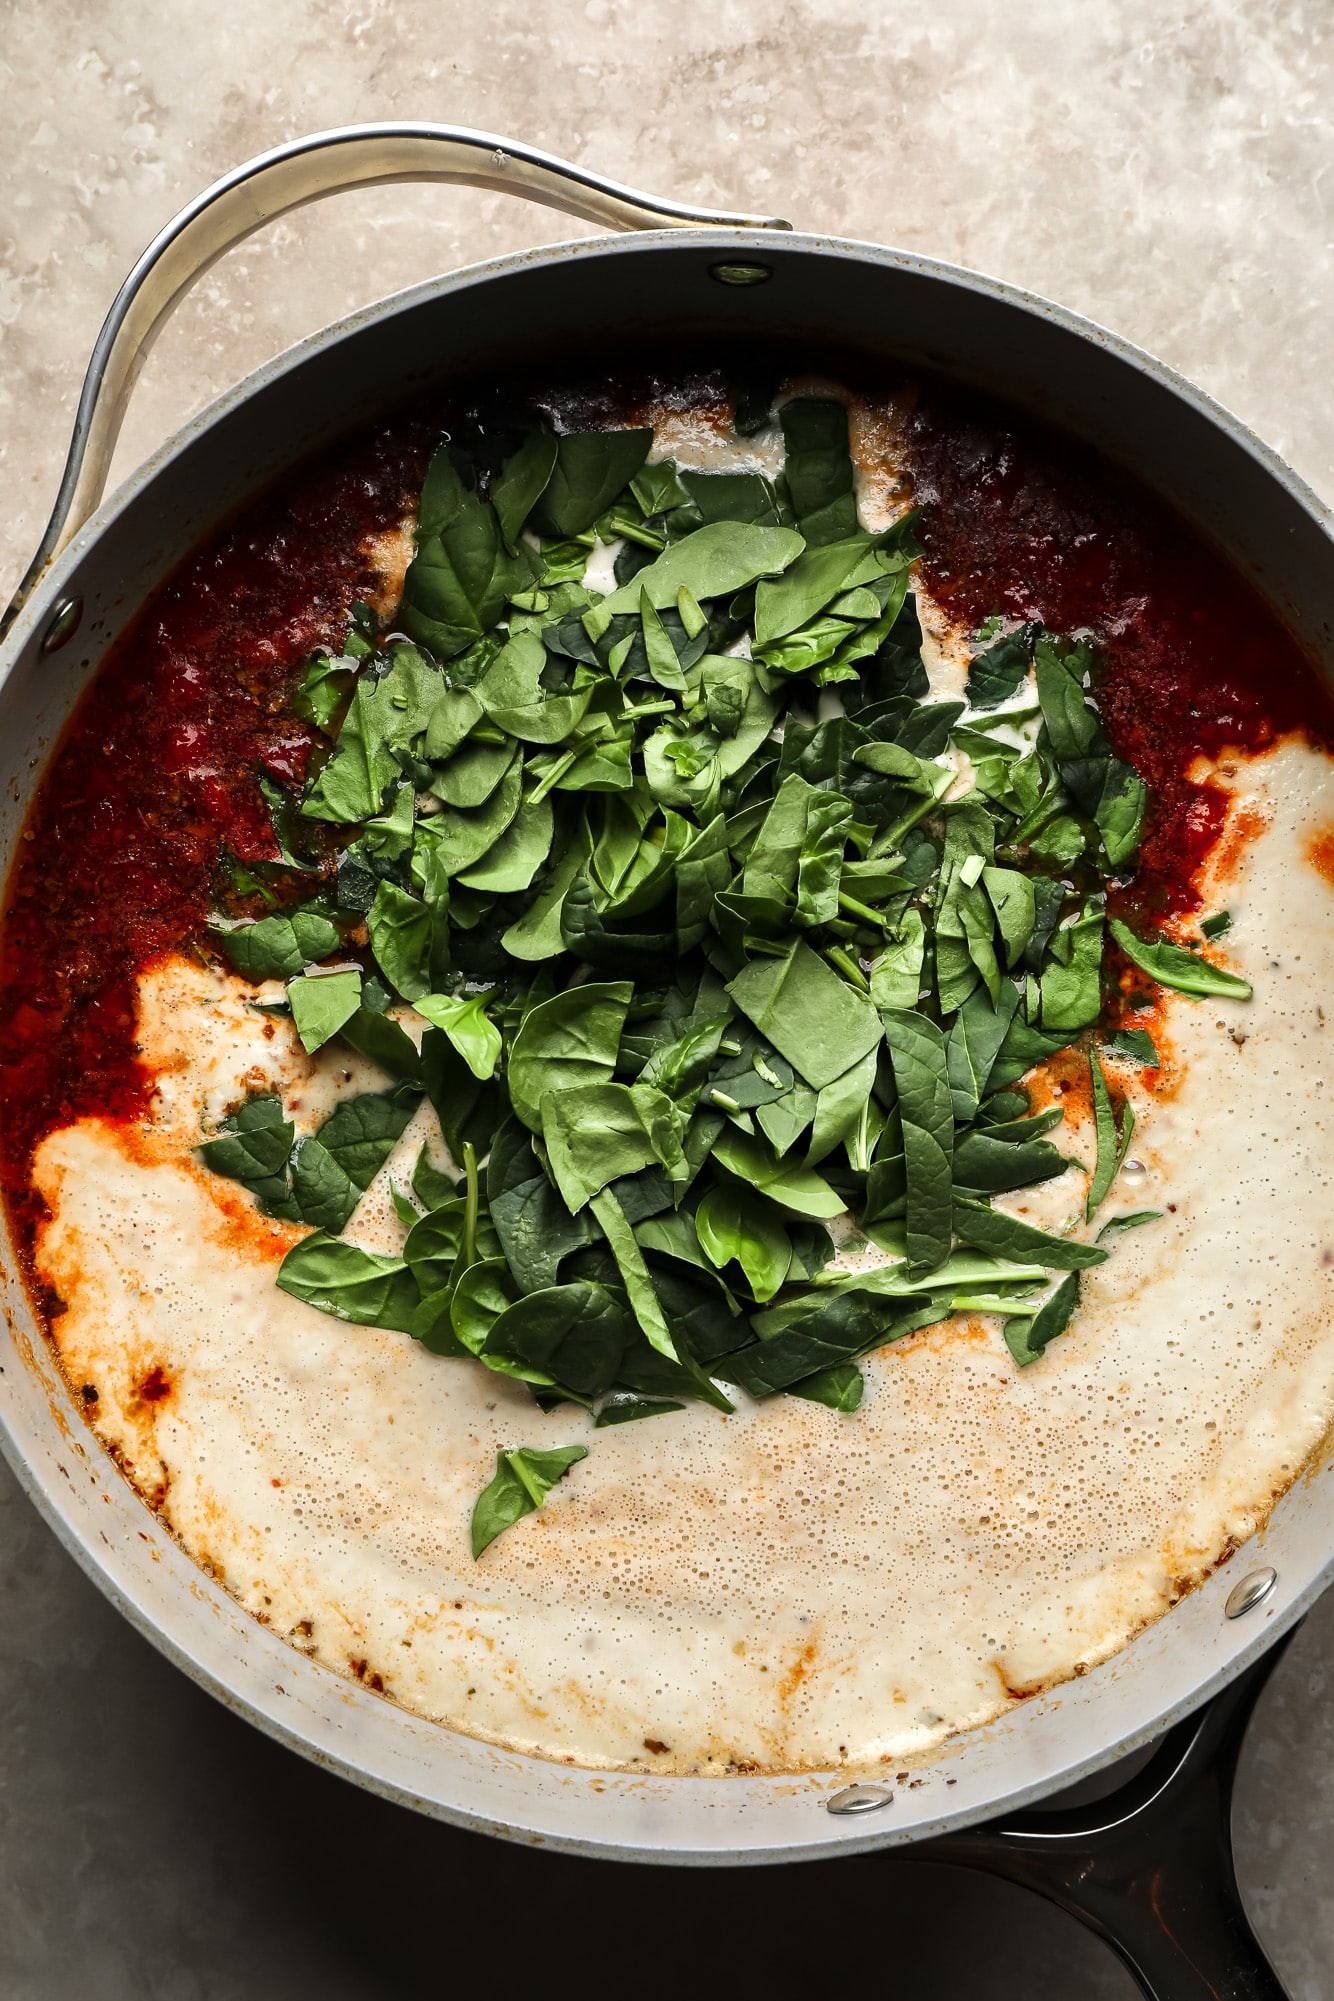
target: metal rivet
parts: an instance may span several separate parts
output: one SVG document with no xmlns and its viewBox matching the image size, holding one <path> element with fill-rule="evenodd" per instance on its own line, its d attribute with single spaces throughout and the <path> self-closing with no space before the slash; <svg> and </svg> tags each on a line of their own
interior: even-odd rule
<svg viewBox="0 0 1334 2001">
<path fill-rule="evenodd" d="M 1235 1586 L 1225 1602 L 1225 1614 L 1228 1619 L 1237 1619 L 1249 1612 L 1270 1594 L 1277 1582 L 1277 1570 L 1267 1565 L 1250 1573 Z"/>
<path fill-rule="evenodd" d="M 63 646 L 79 627 L 83 612 L 83 598 L 75 596 L 61 599 L 57 604 L 40 643 L 42 653 L 51 653 Z"/>
<path fill-rule="evenodd" d="M 843 1789 L 832 1795 L 825 1803 L 828 1812 L 840 1816 L 850 1816 L 868 1813 L 892 1804 L 894 1793 L 886 1787 L 871 1785 L 854 1785 Z"/>
<path fill-rule="evenodd" d="M 771 266 L 758 263 L 741 263 L 721 262 L 709 266 L 709 275 L 717 282 L 731 286 L 751 286 L 764 283 L 773 275 Z"/>
</svg>

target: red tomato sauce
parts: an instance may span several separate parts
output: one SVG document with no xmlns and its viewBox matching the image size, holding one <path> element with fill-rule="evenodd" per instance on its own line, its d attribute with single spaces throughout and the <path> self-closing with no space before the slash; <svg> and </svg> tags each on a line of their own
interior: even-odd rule
<svg viewBox="0 0 1334 2001">
<path fill-rule="evenodd" d="M 278 859 L 269 816 L 255 780 L 258 763 L 291 780 L 302 777 L 311 734 L 284 712 L 296 669 L 313 649 L 343 642 L 351 604 L 368 584 L 363 549 L 369 537 L 396 526 L 421 471 L 420 432 L 401 428 L 312 466 L 186 562 L 115 647 L 78 705 L 44 777 L 10 874 L 0 947 L 0 1183 L 25 1249 L 41 1205 L 28 1186 L 32 1152 L 45 1135 L 93 1112 L 126 1119 L 143 1115 L 151 1080 L 138 1064 L 135 1037 L 135 981 L 146 964 L 197 935 L 208 913 L 212 883 L 224 843 L 242 860 Z"/>
</svg>

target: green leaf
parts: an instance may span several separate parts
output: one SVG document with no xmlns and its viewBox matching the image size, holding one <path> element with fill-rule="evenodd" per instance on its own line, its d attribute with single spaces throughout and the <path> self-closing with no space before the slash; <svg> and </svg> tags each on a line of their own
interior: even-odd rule
<svg viewBox="0 0 1334 2001">
<path fill-rule="evenodd" d="M 1096 1160 L 1086 1197 L 1085 1218 L 1090 1221 L 1111 1187 L 1118 1166 L 1119 1134 L 1105 1077 L 1096 1050 L 1091 1050 L 1089 1056 L 1096 1139 Z"/>
<path fill-rule="evenodd" d="M 459 811 L 468 812 L 484 806 L 510 771 L 520 752 L 516 743 L 508 740 L 497 743 L 474 738 L 464 743 L 434 776 L 431 789 L 445 804 Z"/>
<path fill-rule="evenodd" d="M 1214 940 L 1227 934 L 1231 929 L 1233 920 L 1230 911 L 1224 910 L 1202 921 L 1200 927 L 1202 935 L 1208 940 Z"/>
<path fill-rule="evenodd" d="M 831 543 L 856 531 L 857 517 L 852 464 L 849 450 L 847 409 L 841 402 L 826 398 L 794 398 L 785 403 L 780 412 L 785 448 L 784 473 L 797 522 L 811 545 Z"/>
<path fill-rule="evenodd" d="M 991 1194 L 1009 1191 L 1051 1179 L 1064 1172 L 1068 1163 L 1057 1148 L 1040 1139 L 1015 1143 L 996 1136 L 999 1129 L 969 1132 L 959 1137 L 954 1148 L 953 1168 L 955 1180 L 962 1187 Z"/>
<path fill-rule="evenodd" d="M 446 875 L 453 878 L 468 870 L 488 854 L 517 815 L 522 802 L 523 759 L 515 755 L 486 803 L 474 810 L 447 809 L 417 823 L 416 840 L 420 851 L 434 853 Z"/>
<path fill-rule="evenodd" d="M 207 934 L 221 946 L 238 974 L 256 983 L 269 978 L 290 978 L 301 973 L 305 967 L 327 958 L 341 947 L 339 930 L 325 913 L 311 906 L 298 906 L 257 921 L 234 926 L 214 924 Z"/>
<path fill-rule="evenodd" d="M 882 1030 L 875 1009 L 802 941 L 797 939 L 782 959 L 755 959 L 726 987 L 730 998 L 813 1088 L 820 1090 L 879 1045 Z"/>
<path fill-rule="evenodd" d="M 424 486 L 418 523 L 416 553 L 406 572 L 398 619 L 405 631 L 442 661 L 464 653 L 501 621 L 509 597 L 531 586 L 541 574 L 541 563 L 532 550 L 520 545 L 515 553 L 506 548 L 496 509 L 463 486 L 452 464 L 448 446 L 436 451 Z"/>
<path fill-rule="evenodd" d="M 325 1313 L 345 1321 L 406 1332 L 420 1299 L 415 1279 L 401 1259 L 375 1254 L 316 1231 L 293 1247 L 284 1258 L 276 1277 L 279 1288 Z"/>
<path fill-rule="evenodd" d="M 418 1094 L 409 1087 L 399 1087 L 389 1094 L 368 1093 L 341 1102 L 315 1132 L 298 1142 L 293 1154 L 293 1190 L 302 1218 L 334 1236 L 344 1228 L 361 1197 L 384 1164 L 416 1109 Z"/>
<path fill-rule="evenodd" d="M 714 1145 L 714 1158 L 732 1174 L 783 1207 L 816 1219 L 840 1215 L 847 1206 L 845 1199 L 814 1171 L 788 1159 L 776 1157 L 762 1138 L 735 1130 L 721 1132 Z"/>
<path fill-rule="evenodd" d="M 864 1292 L 847 1291 L 816 1298 L 813 1303 L 799 1302 L 794 1311 L 799 1315 L 752 1346 L 723 1357 L 714 1365 L 716 1373 L 756 1398 L 787 1389 L 817 1373 L 843 1364 L 946 1316 L 949 1301 L 885 1300 Z"/>
<path fill-rule="evenodd" d="M 1012 982 L 1003 982 L 995 1006 L 984 988 L 977 988 L 960 1010 L 946 1038 L 946 1060 L 955 1122 L 962 1126 L 971 1123 L 985 1094 L 994 1066 L 1017 1011 L 1020 997 Z"/>
<path fill-rule="evenodd" d="M 528 1129 L 512 1117 L 501 1126 L 492 1145 L 487 1173 L 488 1206 L 511 1272 L 523 1293 L 543 1290 L 555 1285 L 563 1258 L 593 1242 L 593 1232 L 587 1214 L 572 1215 L 540 1167 Z"/>
<path fill-rule="evenodd" d="M 533 508 L 548 486 L 557 461 L 557 438 L 544 423 L 539 423 L 530 429 L 518 449 L 504 461 L 500 473 L 491 481 L 490 496 L 506 548 L 512 553 L 517 553 L 521 533 Z"/>
<path fill-rule="evenodd" d="M 1161 1219 L 1163 1212 L 1152 1210 L 1144 1210 L 1109 1219 L 1102 1227 L 1098 1234 L 1098 1242 L 1133 1228 Z"/>
<path fill-rule="evenodd" d="M 549 479 L 529 518 L 540 535 L 567 539 L 586 533 L 642 468 L 654 438 L 651 428 L 567 433 L 558 439 L 556 458 Z"/>
<path fill-rule="evenodd" d="M 677 1400 L 646 1397 L 631 1391 L 613 1391 L 601 1404 L 594 1419 L 595 1428 L 601 1428 L 681 1410 L 687 1406 Z"/>
<path fill-rule="evenodd" d="M 1050 1297 L 1032 1318 L 1006 1319 L 1002 1330 L 1007 1345 L 1019 1366 L 1026 1366 L 1039 1358 L 1053 1339 L 1066 1331 L 1079 1299 L 1080 1277 L 1078 1271 L 1071 1271 L 1057 1286 Z"/>
<path fill-rule="evenodd" d="M 440 670 L 414 646 L 398 643 L 388 651 L 388 672 L 362 671 L 333 752 L 310 788 L 300 810 L 304 817 L 349 824 L 371 819 L 379 813 L 385 788 L 401 774 L 395 751 L 408 749 L 425 732 L 443 686 Z"/>
<path fill-rule="evenodd" d="M 288 983 L 287 995 L 298 1034 L 307 1053 L 313 1053 L 338 1032 L 360 1007 L 362 975 L 359 969 L 298 977 Z"/>
<path fill-rule="evenodd" d="M 212 1172 L 239 1181 L 253 1193 L 263 1212 L 295 1220 L 298 1214 L 289 1189 L 286 1172 L 296 1129 L 285 1118 L 280 1098 L 269 1095 L 248 1098 L 235 1113 L 221 1121 L 219 1136 L 197 1149 L 202 1159 Z"/>
<path fill-rule="evenodd" d="M 481 860 L 459 873 L 458 880 L 466 887 L 493 895 L 511 895 L 527 890 L 549 856 L 553 835 L 553 812 L 549 799 L 522 803 L 511 823 Z"/>
<path fill-rule="evenodd" d="M 914 905 L 908 905 L 882 951 L 872 964 L 870 973 L 871 999 L 877 1009 L 915 1009 L 923 983 L 926 936 L 922 914 Z"/>
<path fill-rule="evenodd" d="M 421 1085 L 419 1052 L 411 1038 L 396 1020 L 364 1005 L 343 1024 L 340 1033 L 345 1041 L 397 1081 Z"/>
<path fill-rule="evenodd" d="M 969 703 L 974 709 L 984 710 L 993 709 L 1013 698 L 1026 683 L 1029 666 L 1029 641 L 1031 628 L 1021 628 L 999 638 L 970 660 L 965 692 Z"/>
<path fill-rule="evenodd" d="M 1029 878 L 1018 871 L 988 865 L 983 869 L 981 881 L 992 907 L 1005 951 L 1006 970 L 1013 970 L 1022 959 L 1033 932 L 1035 920 L 1035 900 L 1033 884 Z"/>
<path fill-rule="evenodd" d="M 892 564 L 874 537 L 850 530 L 848 538 L 796 551 L 776 581 L 761 580 L 756 591 L 753 643 L 758 654 L 765 655 L 778 642 L 808 626 L 839 594 L 886 576 Z"/>
<path fill-rule="evenodd" d="M 1103 1048 L 1106 1055 L 1155 1068 L 1159 1066 L 1158 1052 L 1150 1034 L 1146 1030 L 1132 1029 L 1121 1029 L 1107 1036 L 1104 1041 Z"/>
<path fill-rule="evenodd" d="M 648 1087 L 628 1087 L 619 1083 L 606 1082 L 569 1087 L 544 1094 L 540 1104 L 541 1128 L 547 1148 L 552 1176 L 568 1208 L 576 1214 L 607 1183 L 659 1163 L 683 1175 L 677 1117 L 669 1099 Z"/>
<path fill-rule="evenodd" d="M 485 1012 L 485 996 L 451 996 L 428 994 L 415 1000 L 416 1009 L 435 1027 L 442 1030 L 475 1077 L 484 1081 L 493 1075 L 501 1053 L 502 1041 L 500 1034 Z"/>
<path fill-rule="evenodd" d="M 317 653 L 305 666 L 301 683 L 287 704 L 293 713 L 311 722 L 325 734 L 332 734 L 334 723 L 351 693 L 355 683 L 355 664 L 347 658 Z"/>
<path fill-rule="evenodd" d="M 1055 756 L 1061 764 L 1106 751 L 1106 741 L 1096 712 L 1087 701 L 1083 683 L 1091 665 L 1090 649 L 1082 642 L 1063 654 L 1059 649 L 1060 643 L 1043 634 L 1035 641 L 1034 658 L 1038 694 L 1044 720 Z"/>
<path fill-rule="evenodd" d="M 619 612 L 638 613 L 644 591 L 656 610 L 674 607 L 683 588 L 699 601 L 731 597 L 759 579 L 778 574 L 802 552 L 803 538 L 791 529 L 719 522 L 705 526 L 675 543 L 634 577 L 584 615 L 583 623 L 591 638 L 600 639 Z"/>
<path fill-rule="evenodd" d="M 614 1386 L 626 1347 L 638 1338 L 623 1292 L 582 1278 L 525 1296 L 505 1309 L 488 1332 L 482 1359 L 524 1379 L 546 1379 L 585 1397 L 598 1397 Z"/>
<path fill-rule="evenodd" d="M 1245 1000 L 1252 998 L 1253 990 L 1249 983 L 1189 951 L 1161 939 L 1154 941 L 1140 940 L 1121 920 L 1113 919 L 1109 927 L 1116 942 L 1130 961 L 1162 985 L 1194 998 L 1215 997 Z"/>
<path fill-rule="evenodd" d="M 878 1063 L 878 1049 L 874 1049 L 819 1092 L 812 1133 L 807 1154 L 808 1165 L 813 1166 L 854 1135 L 872 1094 Z"/>
<path fill-rule="evenodd" d="M 1063 922 L 1052 937 L 1050 948 L 1051 957 L 1041 976 L 1042 1028 L 1069 1036 L 1095 1023 L 1101 1011 L 1101 970 L 1104 918 L 1104 898 L 1099 895 L 1086 898 L 1081 913 L 1072 921 Z"/>
<path fill-rule="evenodd" d="M 571 1466 L 589 1455 L 583 1445 L 545 1451 L 525 1447 L 497 1453 L 497 1474 L 477 1499 L 471 1519 L 471 1546 L 476 1561 L 495 1539 L 523 1517 L 537 1509 Z"/>
<path fill-rule="evenodd" d="M 788 1386 L 787 1394 L 818 1403 L 838 1412 L 851 1413 L 860 1408 L 864 1392 L 864 1380 L 860 1370 L 855 1364 L 847 1363 L 824 1369 Z"/>
<path fill-rule="evenodd" d="M 947 1257 L 952 1239 L 952 1185 L 954 1146 L 954 1120 L 944 1037 L 938 1025 L 910 1010 L 886 1009 L 881 1015 L 898 1095 L 898 1111 L 902 1122 L 907 1204 L 906 1210 L 908 1255 L 913 1266 L 930 1271 Z"/>
<path fill-rule="evenodd" d="M 510 1046 L 507 1080 L 514 1111 L 532 1131 L 540 1133 L 542 1097 L 581 1085 L 609 1081 L 615 1068 L 621 1032 L 634 991 L 632 981 L 582 984 L 539 1004 L 527 1013 Z"/>
<path fill-rule="evenodd" d="M 1104 1262 L 1108 1253 L 1066 1237 L 1051 1235 L 1001 1211 L 956 1194 L 954 1206 L 954 1226 L 961 1240 L 997 1257 L 1039 1263 L 1058 1270 L 1078 1270 L 1088 1268 Z"/>
<path fill-rule="evenodd" d="M 612 1189 L 604 1187 L 591 1198 L 591 1207 L 614 1258 L 638 1325 L 652 1347 L 673 1362 L 680 1360 L 640 1248 Z"/>
<path fill-rule="evenodd" d="M 694 1218 L 698 1242 L 711 1263 L 720 1271 L 732 1260 L 736 1260 L 755 1299 L 763 1304 L 774 1297 L 786 1280 L 792 1256 L 792 1245 L 779 1215 L 765 1198 L 746 1186 L 728 1183 L 714 1187 L 701 1199 Z"/>
<path fill-rule="evenodd" d="M 542 745 L 559 743 L 571 733 L 587 712 L 597 682 L 585 667 L 577 670 L 570 691 L 562 694 L 548 692 L 541 679 L 549 658 L 542 640 L 534 631 L 513 633 L 475 689 L 475 696 L 492 723 L 515 738 Z"/>
<path fill-rule="evenodd" d="M 405 1000 L 414 1001 L 437 985 L 448 973 L 450 956 L 447 918 L 443 910 L 432 910 L 425 902 L 390 881 L 381 880 L 367 918 L 371 949 L 386 980 Z"/>
</svg>

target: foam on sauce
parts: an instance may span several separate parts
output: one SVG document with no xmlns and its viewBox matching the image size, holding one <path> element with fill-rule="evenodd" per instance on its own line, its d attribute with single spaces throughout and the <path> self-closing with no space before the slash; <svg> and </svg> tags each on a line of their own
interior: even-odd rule
<svg viewBox="0 0 1334 2001">
<path fill-rule="evenodd" d="M 705 1407 L 600 1433 L 572 1406 L 542 1416 L 519 1384 L 428 1354 L 404 1335 L 341 1324 L 276 1290 L 273 1275 L 296 1230 L 260 1217 L 244 1192 L 198 1165 L 189 1151 L 246 1092 L 275 1090 L 304 1129 L 342 1095 L 386 1083 L 360 1059 L 303 1055 L 288 1022 L 246 1006 L 254 990 L 182 953 L 162 954 L 138 980 L 136 1038 L 152 1094 L 143 1120 L 80 1116 L 48 1134 L 35 1156 L 37 1274 L 63 1302 L 51 1333 L 102 1437 L 178 1537 L 252 1612 L 309 1654 L 430 1718 L 505 1745 L 583 1764 L 673 1771 L 790 1770 L 897 1763 L 1112 1654 L 1253 1531 L 1334 1422 L 1324 997 L 1334 986 L 1334 884 L 1317 857 L 1334 815 L 1334 763 L 1292 735 L 1253 755 L 1231 752 L 1199 773 L 1237 837 L 1220 841 L 1193 892 L 1235 920 L 1213 955 L 1255 982 L 1250 1005 L 1164 996 L 1148 1020 L 1165 1061 L 1156 1074 L 1107 1064 L 1138 1113 L 1134 1157 L 1098 1218 L 1159 1207 L 1163 1220 L 1120 1237 L 1109 1263 L 1086 1275 L 1078 1319 L 1037 1365 L 1016 1369 L 993 1317 L 956 1318 L 869 1358 L 866 1402 L 854 1418 L 781 1396 L 724 1418 Z M 501 1446 L 590 1444 L 592 1450 L 543 1506 L 472 1562 L 467 1520 Z M 387 1251 L 403 1238 L 388 1195 L 433 1122 L 422 1112 L 347 1227 L 350 1239 Z M 1075 1168 L 1005 1205 L 1049 1228 L 1080 1214 L 1088 1175 Z M 924 601 L 932 681 L 941 696 L 961 679 L 961 619 Z M 676 412 L 668 448 L 686 463 L 721 464 L 716 423 Z M 1092 1165 L 1087 1096 L 1069 1089 L 1063 1149 Z M 1034 1103 L 1076 1075 L 1058 1059 Z M 905 502 L 887 475 L 880 502 L 892 514 Z"/>
</svg>

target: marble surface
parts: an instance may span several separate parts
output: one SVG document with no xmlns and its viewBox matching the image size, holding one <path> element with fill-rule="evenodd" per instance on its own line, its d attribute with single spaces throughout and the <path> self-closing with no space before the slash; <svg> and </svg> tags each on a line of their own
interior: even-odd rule
<svg viewBox="0 0 1334 2001">
<path fill-rule="evenodd" d="M 799 225 L 900 245 L 968 264 L 1055 297 L 1154 350 L 1224 400 L 1334 500 L 1334 401 L 1325 394 L 1334 285 L 1329 172 L 1334 111 L 1334 14 L 1299 0 L 1011 0 L 545 0 L 6 0 L 0 18 L 6 132 L 0 208 L 0 587 L 23 570 L 53 495 L 85 358 L 116 285 L 149 235 L 188 197 L 255 150 L 312 129 L 381 116 L 451 120 L 527 140 L 663 195 L 783 213 Z M 282 1753 L 197 1691 L 124 1626 L 63 1555 L 6 1475 L 0 1488 L 0 1991 L 18 2001 L 283 2001 L 307 1994 L 356 2001 L 432 1986 L 461 1955 L 495 1952 L 497 1907 L 521 1910 L 534 1966 L 637 1965 L 667 1906 L 730 1993 L 792 1992 L 799 1980 L 880 1978 L 922 1998 L 1126 2000 L 1133 1983 L 1075 1924 L 1016 1890 L 914 1861 L 858 1861 L 737 1878 L 614 1870 L 516 1851 L 415 1820 Z M 362 302 L 463 262 L 580 232 L 551 214 L 471 191 L 412 187 L 361 192 L 268 228 L 213 270 L 183 305 L 146 366 L 116 462 L 125 471 L 190 412 L 279 348 Z M 1334 1996 L 1334 1713 L 1324 1696 L 1334 1660 L 1334 1603 L 1310 1618 L 1265 1695 L 1248 1743 L 1236 1816 L 1240 1872 L 1251 1911 L 1296 2001 Z"/>
</svg>

